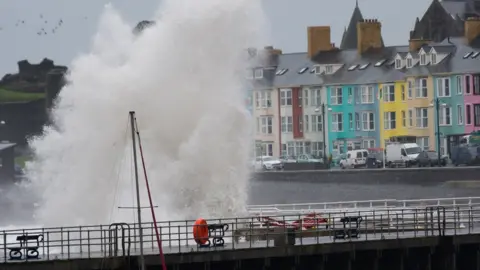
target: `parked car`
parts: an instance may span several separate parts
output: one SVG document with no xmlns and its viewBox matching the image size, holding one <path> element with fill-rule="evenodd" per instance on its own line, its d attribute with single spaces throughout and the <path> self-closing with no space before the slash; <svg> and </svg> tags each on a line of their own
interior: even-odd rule
<svg viewBox="0 0 480 270">
<path fill-rule="evenodd" d="M 340 166 L 342 169 L 349 168 L 355 168 L 367 166 L 366 165 L 367 158 L 369 154 L 367 150 L 363 149 L 358 149 L 360 150 L 352 150 L 347 152 L 346 157 L 345 159 L 341 159 L 340 162 Z"/>
<path fill-rule="evenodd" d="M 270 156 L 258 156 L 260 157 L 256 157 L 256 158 L 253 165 L 254 165 L 255 170 L 278 170 L 283 169 L 283 163 L 278 159 L 276 159 Z"/>
<path fill-rule="evenodd" d="M 382 168 L 384 167 L 383 163 L 385 159 L 385 151 L 382 149 L 384 148 L 369 148 L 368 150 L 369 154 L 367 160 L 367 167 L 370 168 Z"/>
<path fill-rule="evenodd" d="M 423 151 L 417 156 L 416 161 L 419 167 L 421 167 L 430 166 L 430 167 L 439 165 L 438 158 L 438 152 L 434 151 Z M 445 156 L 442 156 L 440 160 L 440 166 L 446 166 L 448 162 L 447 159 L 449 158 Z"/>
<path fill-rule="evenodd" d="M 284 155 L 285 156 L 280 156 L 280 158 L 279 158 L 281 162 L 286 163 L 296 163 L 297 161 L 297 159 L 296 158 L 292 156 Z"/>
<path fill-rule="evenodd" d="M 323 159 L 321 158 L 314 158 L 313 156 L 306 154 L 302 154 L 304 155 L 299 155 L 297 158 L 297 162 L 300 163 L 312 163 L 316 162 L 323 163 Z"/>
</svg>

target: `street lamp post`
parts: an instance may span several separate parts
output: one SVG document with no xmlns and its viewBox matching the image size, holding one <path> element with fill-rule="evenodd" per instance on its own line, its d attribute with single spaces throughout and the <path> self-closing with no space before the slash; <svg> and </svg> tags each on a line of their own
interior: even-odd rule
<svg viewBox="0 0 480 270">
<path fill-rule="evenodd" d="M 430 106 L 434 106 L 436 111 L 436 132 L 437 148 L 437 152 L 438 166 L 440 166 L 441 162 L 441 154 L 440 149 L 441 145 L 440 140 L 440 106 L 442 106 L 443 107 L 447 105 L 443 103 L 441 104 L 440 102 L 442 101 L 438 98 L 435 98 L 432 105 Z"/>
<path fill-rule="evenodd" d="M 323 135 L 322 133 L 323 141 L 323 146 L 324 160 L 326 160 L 326 131 L 325 114 L 325 105 L 323 102 L 321 106 L 322 108 L 322 129 Z"/>
<path fill-rule="evenodd" d="M 331 111 L 331 108 L 327 108 L 327 110 L 326 109 L 325 103 L 323 103 L 321 104 L 321 108 L 322 109 L 317 108 L 316 107 L 315 112 L 319 112 L 321 110 L 322 116 L 322 127 L 323 145 L 323 149 L 324 161 L 327 160 L 326 151 L 326 118 L 325 116 L 327 111 Z"/>
<path fill-rule="evenodd" d="M 438 161 L 437 159 L 438 165 L 439 167 L 440 165 L 440 160 L 441 156 L 440 149 L 441 144 L 440 141 L 440 120 L 439 109 L 440 101 L 437 97 L 435 100 L 436 113 L 437 123 L 437 135 L 436 133 L 437 139 L 437 145 L 438 153 L 437 151 L 438 157 L 437 155 Z"/>
</svg>

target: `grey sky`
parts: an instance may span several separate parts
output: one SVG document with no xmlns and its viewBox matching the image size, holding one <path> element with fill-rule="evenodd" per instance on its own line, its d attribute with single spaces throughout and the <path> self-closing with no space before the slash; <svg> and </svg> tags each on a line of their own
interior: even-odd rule
<svg viewBox="0 0 480 270">
<path fill-rule="evenodd" d="M 0 0 L 0 7 L 1 13 L 0 20 L 0 35 L 2 42 L 0 76 L 6 72 L 16 72 L 16 61 L 23 59 L 27 59 L 32 62 L 37 62 L 45 56 L 61 64 L 69 64 L 72 58 L 79 53 L 87 50 L 92 37 L 95 31 L 99 17 L 105 4 L 111 2 L 133 26 L 140 20 L 151 18 L 160 0 L 84 0 L 80 1 L 66 0 Z M 311 25 L 332 25 L 332 42 L 339 44 L 344 28 L 348 23 L 355 4 L 355 0 L 338 0 L 334 1 L 318 0 L 263 0 L 270 27 L 270 45 L 280 48 L 285 52 L 306 51 L 306 26 Z M 359 0 L 359 5 L 365 18 L 375 18 L 382 21 L 382 34 L 387 45 L 407 44 L 408 40 L 408 33 L 412 28 L 416 17 L 421 16 L 432 0 L 405 0 L 401 1 Z M 51 31 L 61 18 L 63 23 L 53 35 Z M 48 35 L 36 35 L 42 27 Z"/>
</svg>

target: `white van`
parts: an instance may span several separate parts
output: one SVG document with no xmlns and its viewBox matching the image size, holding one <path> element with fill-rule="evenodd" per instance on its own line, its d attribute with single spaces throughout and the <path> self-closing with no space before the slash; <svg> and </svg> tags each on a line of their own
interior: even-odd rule
<svg viewBox="0 0 480 270">
<path fill-rule="evenodd" d="M 386 145 L 386 166 L 391 167 L 403 166 L 408 167 L 412 166 L 416 163 L 416 159 L 422 150 L 416 143 L 394 143 Z"/>
<path fill-rule="evenodd" d="M 342 169 L 349 168 L 355 168 L 362 167 L 366 166 L 366 163 L 368 155 L 368 151 L 364 149 L 360 149 L 358 150 L 353 150 L 347 151 L 346 156 L 346 158 L 341 160 L 340 162 L 340 166 Z"/>
</svg>

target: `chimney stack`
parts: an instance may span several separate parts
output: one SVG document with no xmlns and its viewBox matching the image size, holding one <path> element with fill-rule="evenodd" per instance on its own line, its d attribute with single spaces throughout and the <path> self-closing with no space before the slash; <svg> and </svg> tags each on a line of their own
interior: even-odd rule
<svg viewBox="0 0 480 270">
<path fill-rule="evenodd" d="M 282 50 L 278 49 L 276 49 L 272 46 L 265 46 L 263 50 L 261 51 L 260 56 L 260 62 L 265 66 L 276 66 L 278 65 L 278 61 L 279 55 L 283 54 L 282 53 Z"/>
<path fill-rule="evenodd" d="M 465 34 L 464 32 L 464 34 L 468 45 L 470 45 L 473 40 L 480 34 L 480 18 L 478 17 L 470 17 L 465 20 L 464 27 Z"/>
<path fill-rule="evenodd" d="M 414 52 L 414 51 L 418 51 L 422 46 L 422 45 L 427 44 L 431 42 L 431 40 L 423 39 L 413 39 L 409 40 L 409 51 Z"/>
<path fill-rule="evenodd" d="M 278 49 L 276 49 L 272 46 L 265 46 L 264 49 L 266 51 L 271 55 L 280 55 L 282 54 L 282 50 Z"/>
<path fill-rule="evenodd" d="M 366 19 L 358 22 L 357 25 L 357 49 L 359 54 L 362 54 L 371 48 L 382 48 L 381 24 L 377 19 Z"/>
<path fill-rule="evenodd" d="M 311 26 L 307 28 L 308 42 L 308 57 L 311 58 L 319 52 L 324 51 L 329 51 L 332 49 L 331 38 L 331 31 L 330 26 Z"/>
</svg>

